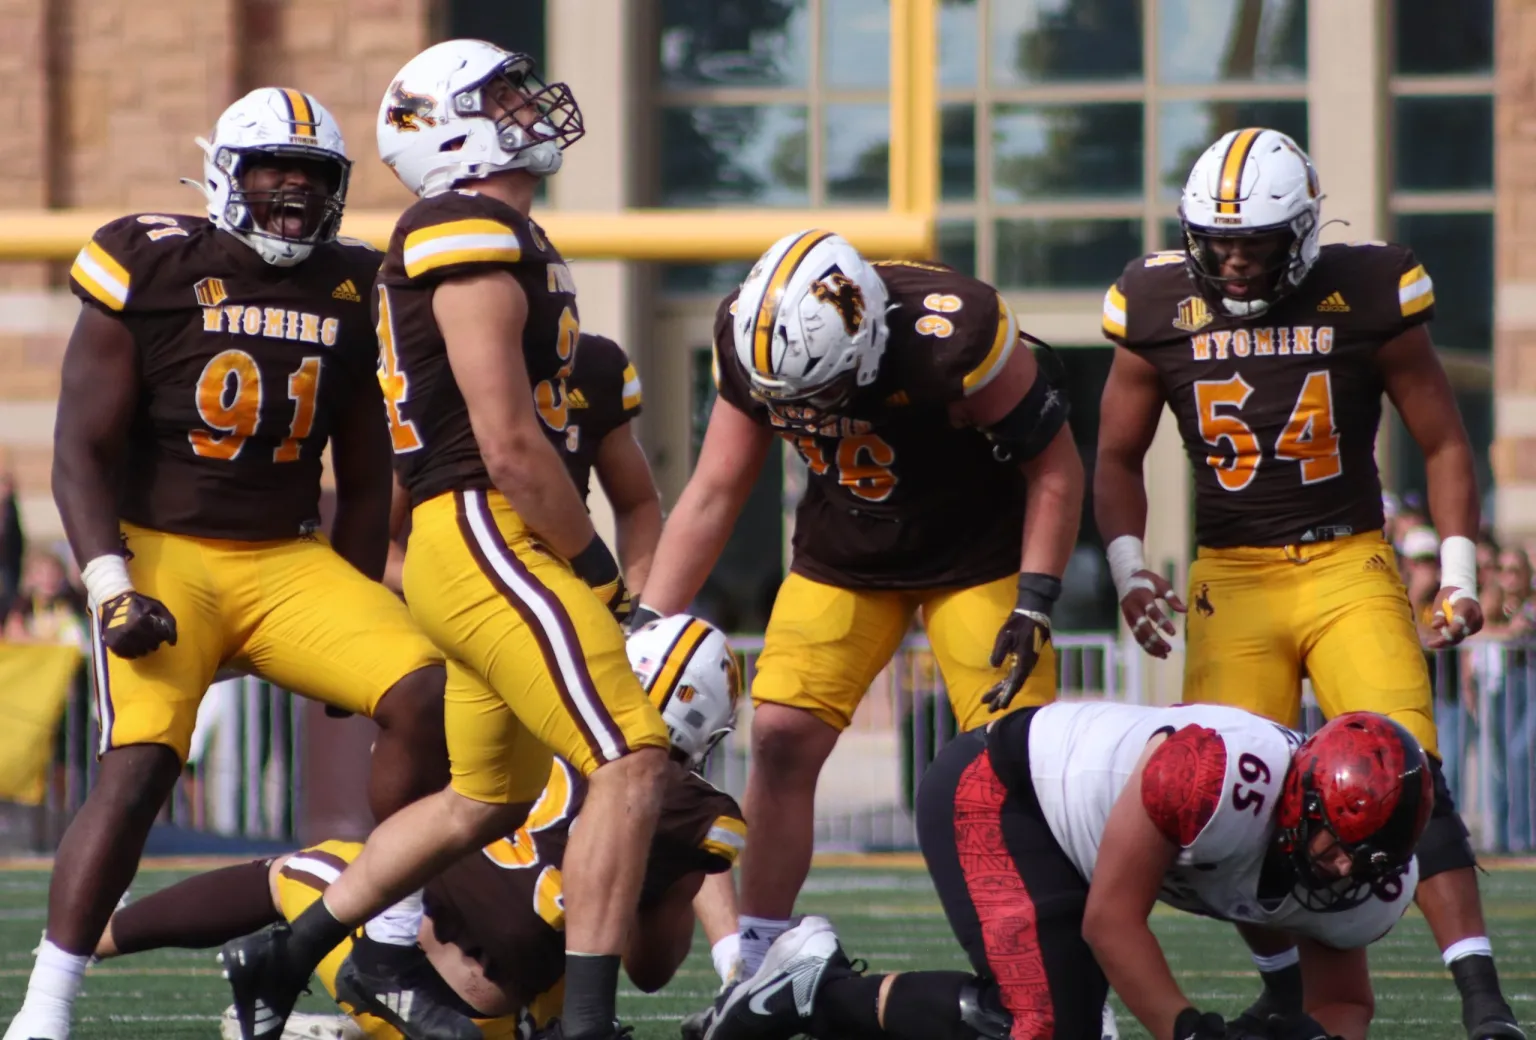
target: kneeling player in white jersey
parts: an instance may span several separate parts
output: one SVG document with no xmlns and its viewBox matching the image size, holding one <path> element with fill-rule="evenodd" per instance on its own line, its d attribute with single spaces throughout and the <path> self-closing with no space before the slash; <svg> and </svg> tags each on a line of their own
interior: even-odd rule
<svg viewBox="0 0 1536 1040">
<path fill-rule="evenodd" d="M 1413 852 L 1433 806 L 1432 780 L 1422 748 L 1406 729 L 1382 715 L 1342 714 L 1308 740 L 1242 710 L 1215 706 L 1151 707 L 1075 702 L 1022 711 L 950 742 L 922 780 L 917 809 L 919 840 L 947 916 L 975 970 L 865 976 L 852 970 L 827 920 L 810 917 L 777 940 L 757 974 L 730 992 L 709 1033 L 709 1040 L 780 1040 L 805 1031 L 824 1040 L 1083 1040 L 1100 1036 L 1101 1010 L 1110 985 L 1156 1040 L 1221 1040 L 1232 1035 L 1270 1040 L 1365 1040 L 1373 1002 L 1364 948 L 1388 932 L 1412 900 L 1418 874 Z M 1147 920 L 1158 900 L 1185 911 L 1282 932 L 1299 943 L 1306 1011 L 1230 1029 L 1220 1015 L 1194 1008 L 1175 979 Z"/>
</svg>

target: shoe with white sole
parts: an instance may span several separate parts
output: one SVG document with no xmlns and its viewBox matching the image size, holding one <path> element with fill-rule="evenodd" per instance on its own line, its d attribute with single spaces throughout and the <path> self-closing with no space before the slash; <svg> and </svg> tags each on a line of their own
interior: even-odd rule
<svg viewBox="0 0 1536 1040">
<path fill-rule="evenodd" d="M 359 1024 L 349 1016 L 341 1014 L 327 1015 L 294 1012 L 289 1015 L 280 1040 L 367 1040 L 367 1036 Z M 225 1010 L 221 1019 L 220 1029 L 222 1040 L 240 1040 L 240 1032 L 236 1010 L 232 1005 Z"/>
<path fill-rule="evenodd" d="M 805 1033 L 810 1025 L 816 995 L 829 969 L 853 970 L 828 919 L 808 915 L 797 925 L 780 935 L 769 949 L 757 974 L 733 988 L 708 1029 L 705 1040 L 784 1040 Z"/>
</svg>

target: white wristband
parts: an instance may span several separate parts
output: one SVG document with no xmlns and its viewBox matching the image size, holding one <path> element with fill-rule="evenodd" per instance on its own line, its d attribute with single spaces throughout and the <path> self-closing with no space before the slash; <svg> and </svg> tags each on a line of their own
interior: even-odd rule
<svg viewBox="0 0 1536 1040">
<path fill-rule="evenodd" d="M 1453 535 L 1443 538 L 1440 548 L 1441 574 L 1441 587 L 1455 587 L 1461 592 L 1452 596 L 1453 601 L 1469 598 L 1476 599 L 1478 591 L 1477 582 L 1476 547 L 1472 539 L 1458 535 Z"/>
<path fill-rule="evenodd" d="M 133 589 L 126 567 L 126 560 L 118 554 L 106 554 L 92 559 L 82 568 L 81 577 L 87 591 L 89 604 L 93 611 L 98 609 L 102 603 Z"/>
<path fill-rule="evenodd" d="M 1106 555 L 1115 587 L 1118 599 L 1123 599 L 1128 592 L 1132 590 L 1131 582 L 1136 571 L 1147 570 L 1142 540 L 1137 536 L 1126 534 L 1113 539 L 1106 548 Z"/>
</svg>

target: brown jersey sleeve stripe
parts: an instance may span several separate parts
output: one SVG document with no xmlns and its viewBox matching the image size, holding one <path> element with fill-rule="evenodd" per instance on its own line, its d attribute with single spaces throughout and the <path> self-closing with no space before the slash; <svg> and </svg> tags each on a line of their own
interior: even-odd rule
<svg viewBox="0 0 1536 1040">
<path fill-rule="evenodd" d="M 529 627 L 538 644 L 554 686 L 592 754 L 601 762 L 617 760 L 632 749 L 595 688 L 572 620 L 557 596 L 534 577 L 500 536 L 482 490 L 455 491 L 458 522 L 463 539 L 485 576 Z"/>
<path fill-rule="evenodd" d="M 769 276 L 762 296 L 759 301 L 754 323 L 754 341 L 753 360 L 755 371 L 764 376 L 772 376 L 772 332 L 785 288 L 805 257 L 815 245 L 831 236 L 831 232 L 817 230 L 804 232 L 784 253 Z"/>
<path fill-rule="evenodd" d="M 1229 146 L 1223 163 L 1217 198 L 1217 213 L 1236 214 L 1240 212 L 1240 193 L 1242 172 L 1248 156 L 1257 137 L 1261 132 L 1261 128 L 1248 128 L 1239 132 Z"/>
</svg>

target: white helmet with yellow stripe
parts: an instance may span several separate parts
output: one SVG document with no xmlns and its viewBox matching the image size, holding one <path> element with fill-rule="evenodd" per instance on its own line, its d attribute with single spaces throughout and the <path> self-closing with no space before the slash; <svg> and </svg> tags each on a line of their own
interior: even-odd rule
<svg viewBox="0 0 1536 1040">
<path fill-rule="evenodd" d="M 844 402 L 856 386 L 867 386 L 875 380 L 888 335 L 886 316 L 889 291 L 873 267 L 843 238 L 825 230 L 806 230 L 783 237 L 764 253 L 741 286 L 733 321 L 734 348 L 756 397 L 771 405 L 794 405 L 827 412 Z"/>
<path fill-rule="evenodd" d="M 627 651 L 631 666 L 667 724 L 673 747 L 685 757 L 689 769 L 698 769 L 714 746 L 733 730 L 736 706 L 742 690 L 741 670 L 723 633 L 710 623 L 686 614 L 676 614 L 651 622 L 628 638 Z"/>
<path fill-rule="evenodd" d="M 205 155 L 203 181 L 183 180 L 204 193 L 211 222 L 248 245 L 269 264 L 286 268 L 304 261 L 316 246 L 334 240 L 341 224 L 351 164 L 335 117 L 311 96 L 291 88 L 264 87 L 252 91 L 229 106 L 217 121 L 211 141 L 195 138 Z M 312 187 L 300 188 L 276 181 L 267 189 L 252 188 L 248 177 L 265 159 L 269 162 L 296 163 L 313 169 Z"/>
<path fill-rule="evenodd" d="M 1272 129 L 1248 128 L 1226 133 L 1197 159 L 1184 188 L 1180 209 L 1190 272 L 1206 296 L 1237 318 L 1262 314 L 1280 297 L 1300 285 L 1319 256 L 1321 190 L 1318 176 L 1307 154 L 1288 136 Z M 1255 255 L 1251 267 L 1235 275 L 1228 261 L 1234 249 Z"/>
</svg>

